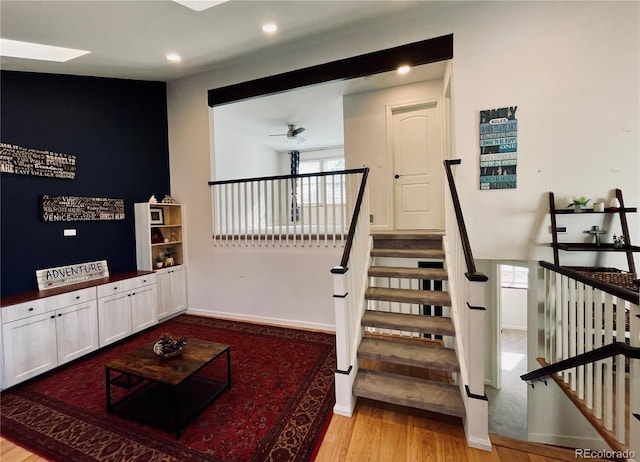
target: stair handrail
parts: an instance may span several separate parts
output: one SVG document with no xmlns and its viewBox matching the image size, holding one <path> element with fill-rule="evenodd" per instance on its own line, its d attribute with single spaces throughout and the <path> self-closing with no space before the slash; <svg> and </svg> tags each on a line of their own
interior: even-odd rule
<svg viewBox="0 0 640 462">
<path fill-rule="evenodd" d="M 523 381 L 530 381 L 562 371 L 591 363 L 621 354 L 628 358 L 640 359 L 640 348 L 632 347 L 623 342 L 613 342 L 607 345 L 561 361 L 548 365 L 520 376 Z"/>
<path fill-rule="evenodd" d="M 331 273 L 336 274 L 343 274 L 347 271 L 349 259 L 358 222 L 358 218 L 362 205 L 365 193 L 369 169 L 367 166 L 359 169 L 354 169 L 350 172 L 362 172 L 362 177 L 354 209 L 350 223 L 349 232 L 346 240 L 341 260 L 339 265 L 331 269 Z"/>
<path fill-rule="evenodd" d="M 585 284 L 617 297 L 628 301 L 637 305 L 640 304 L 640 294 L 631 290 L 603 281 L 589 277 L 581 272 L 566 266 L 561 266 L 545 261 L 538 261 L 539 265 L 544 268 L 557 272 Z"/>
<path fill-rule="evenodd" d="M 232 179 L 211 181 L 207 182 L 209 186 L 217 185 L 241 183 L 247 183 L 268 180 L 299 179 L 298 178 L 318 177 L 360 173 L 362 173 L 369 168 L 359 168 L 355 169 L 337 170 L 335 171 L 319 172 L 291 175 L 292 174 L 268 176 L 256 177 L 251 177 Z"/>
<path fill-rule="evenodd" d="M 453 205 L 458 226 L 467 269 L 466 278 L 472 281 L 483 282 L 488 281 L 488 277 L 483 273 L 477 271 L 463 215 L 461 206 L 452 172 L 451 165 L 457 165 L 462 163 L 461 159 L 444 160 L 444 164 Z"/>
</svg>

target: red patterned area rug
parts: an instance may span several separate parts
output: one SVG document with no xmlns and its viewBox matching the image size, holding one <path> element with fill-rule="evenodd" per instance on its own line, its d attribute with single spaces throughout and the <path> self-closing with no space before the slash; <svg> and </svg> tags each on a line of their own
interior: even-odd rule
<svg viewBox="0 0 640 462">
<path fill-rule="evenodd" d="M 100 351 L 93 355 L 42 377 L 2 392 L 0 404 L 0 434 L 51 461 L 70 462 L 118 461 L 135 462 L 183 462 L 306 461 L 312 458 L 314 448 L 322 437 L 334 404 L 335 339 L 334 335 L 186 315 L 182 315 L 124 342 Z M 152 344 L 163 332 L 231 345 L 232 388 L 225 391 L 185 428 L 179 441 L 170 433 L 105 412 L 105 363 L 145 344 Z"/>
</svg>

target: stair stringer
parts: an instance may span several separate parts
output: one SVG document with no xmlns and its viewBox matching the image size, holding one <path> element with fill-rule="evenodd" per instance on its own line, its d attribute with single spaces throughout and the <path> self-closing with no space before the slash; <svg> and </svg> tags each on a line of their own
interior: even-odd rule
<svg viewBox="0 0 640 462">
<path fill-rule="evenodd" d="M 451 300 L 450 316 L 452 320 L 456 334 L 452 341 L 451 347 L 456 351 L 460 369 L 456 382 L 459 386 L 465 408 L 465 416 L 463 420 L 467 443 L 471 447 L 491 451 L 491 441 L 489 437 L 489 426 L 488 401 L 484 392 L 482 396 L 473 395 L 469 390 L 469 381 L 468 360 L 464 345 L 464 337 L 468 332 L 463 327 L 460 310 L 467 309 L 463 289 L 456 286 L 456 279 L 449 269 L 453 267 L 451 263 L 452 257 L 447 235 L 443 235 L 442 242 L 445 258 L 445 268 L 449 274 L 448 289 Z"/>
</svg>

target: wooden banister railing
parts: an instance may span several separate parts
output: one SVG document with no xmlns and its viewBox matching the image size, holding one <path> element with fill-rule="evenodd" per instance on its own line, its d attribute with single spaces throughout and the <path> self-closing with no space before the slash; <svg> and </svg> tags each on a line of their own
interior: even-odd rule
<svg viewBox="0 0 640 462">
<path fill-rule="evenodd" d="M 349 260 L 358 223 L 360 213 L 364 199 L 368 176 L 369 167 L 361 169 L 357 169 L 357 171 L 362 172 L 362 177 L 351 220 L 349 230 L 340 264 L 338 266 L 331 269 L 332 274 L 343 273 L 347 271 Z"/>
<path fill-rule="evenodd" d="M 562 371 L 591 363 L 619 355 L 622 355 L 628 358 L 640 359 L 640 348 L 634 348 L 622 342 L 614 342 L 607 345 L 561 361 L 521 375 L 521 379 L 525 381 L 533 381 Z"/>
<path fill-rule="evenodd" d="M 485 274 L 477 272 L 475 262 L 468 235 L 461 206 L 452 172 L 451 165 L 457 165 L 462 163 L 460 159 L 444 160 L 445 169 L 455 215 L 460 237 L 463 252 L 467 269 L 466 275 L 469 280 L 483 282 L 489 281 Z"/>
<path fill-rule="evenodd" d="M 461 164 L 460 159 L 444 160 L 444 165 L 449 187 L 445 189 L 445 226 L 446 234 L 444 238 L 449 291 L 452 299 L 451 314 L 457 334 L 453 340 L 460 365 L 459 384 L 464 400 L 466 412 L 465 427 L 468 441 L 477 447 L 488 449 L 492 446 L 488 434 L 488 405 L 484 389 L 485 363 L 485 287 L 489 277 L 477 271 L 451 166 Z"/>
</svg>

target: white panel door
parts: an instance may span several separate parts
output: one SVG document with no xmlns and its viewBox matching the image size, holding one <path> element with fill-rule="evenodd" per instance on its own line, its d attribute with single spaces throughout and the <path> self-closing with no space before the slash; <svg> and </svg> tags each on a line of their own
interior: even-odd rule
<svg viewBox="0 0 640 462">
<path fill-rule="evenodd" d="M 394 184 L 394 228 L 398 230 L 425 229 L 442 230 L 444 226 L 443 205 L 444 195 L 443 152 L 440 109 L 437 102 L 391 109 L 392 118 L 391 129 Z"/>
</svg>

